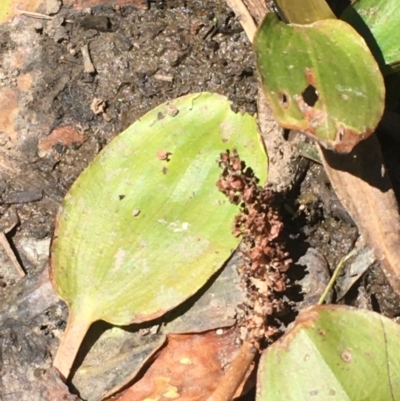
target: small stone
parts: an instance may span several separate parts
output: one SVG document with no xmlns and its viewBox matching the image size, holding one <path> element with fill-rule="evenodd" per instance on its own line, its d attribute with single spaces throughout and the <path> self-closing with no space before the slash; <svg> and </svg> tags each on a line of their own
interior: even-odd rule
<svg viewBox="0 0 400 401">
<path fill-rule="evenodd" d="M 53 15 L 59 12 L 59 11 L 61 7 L 61 1 L 59 0 L 46 0 L 45 2 L 45 6 L 46 14 Z"/>
<path fill-rule="evenodd" d="M 106 105 L 105 101 L 99 98 L 94 98 L 91 103 L 90 108 L 94 114 L 99 115 L 97 114 L 101 114 L 105 112 Z"/>
<path fill-rule="evenodd" d="M 84 136 L 78 129 L 71 125 L 67 125 L 61 126 L 55 128 L 49 135 L 45 137 L 39 142 L 37 151 L 38 155 L 42 158 L 55 153 L 60 146 L 70 146 L 73 144 L 80 146 L 84 141 Z"/>
<path fill-rule="evenodd" d="M 60 43 L 65 39 L 68 37 L 66 29 L 63 27 L 57 27 L 54 32 L 53 39 L 56 43 Z"/>
<path fill-rule="evenodd" d="M 103 119 L 107 122 L 108 122 L 112 121 L 113 117 L 109 114 L 105 112 L 106 113 L 102 113 Z"/>
</svg>

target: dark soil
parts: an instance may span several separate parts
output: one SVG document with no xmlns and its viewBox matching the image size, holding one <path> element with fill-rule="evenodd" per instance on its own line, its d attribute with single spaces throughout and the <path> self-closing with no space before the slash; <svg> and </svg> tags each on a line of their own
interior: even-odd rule
<svg viewBox="0 0 400 401">
<path fill-rule="evenodd" d="M 199 0 L 154 1 L 149 9 L 104 6 L 91 9 L 91 13 L 62 8 L 50 22 L 21 16 L 12 24 L 0 26 L 0 101 L 6 106 L 0 121 L 0 228 L 8 232 L 7 237 L 27 276 L 21 280 L 6 252 L 0 249 L 0 363 L 2 367 L 0 398 L 7 401 L 73 399 L 51 368 L 51 357 L 57 348 L 67 315 L 66 307 L 54 294 L 41 270 L 47 269 L 49 248 L 54 229 L 55 216 L 61 201 L 75 179 L 101 149 L 113 138 L 146 112 L 165 101 L 193 92 L 210 91 L 225 95 L 233 101 L 233 108 L 239 112 L 257 113 L 258 83 L 251 46 L 235 17 L 223 1 Z M 341 259 L 353 249 L 358 237 L 357 229 L 338 201 L 321 166 L 297 156 L 294 170 L 300 171 L 281 195 L 288 249 L 295 262 L 311 250 L 314 256 L 292 267 L 290 273 L 295 291 L 289 295 L 294 311 L 306 305 L 305 298 L 322 293 L 332 271 Z M 376 264 L 370 263 L 374 268 L 358 278 L 342 301 L 378 310 L 389 316 L 400 315 L 399 298 L 394 296 Z M 81 48 L 87 44 L 95 72 L 84 72 Z M 301 288 L 312 287 L 317 281 L 320 287 L 311 294 Z M 277 130 L 270 135 L 285 136 Z M 277 150 L 271 149 L 271 161 Z"/>
</svg>

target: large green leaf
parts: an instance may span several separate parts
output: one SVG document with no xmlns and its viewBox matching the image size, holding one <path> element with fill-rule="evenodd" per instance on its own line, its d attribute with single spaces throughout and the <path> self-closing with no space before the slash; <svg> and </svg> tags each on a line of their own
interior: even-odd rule
<svg viewBox="0 0 400 401">
<path fill-rule="evenodd" d="M 52 277 L 56 292 L 68 303 L 70 314 L 65 337 L 55 363 L 63 375 L 67 377 L 69 367 L 63 367 L 66 352 L 71 355 L 78 350 L 74 341 L 79 343 L 91 322 L 101 319 L 114 324 L 121 325 L 153 319 L 174 308 L 197 291 L 222 265 L 240 241 L 231 235 L 233 219 L 238 210 L 217 189 L 216 182 L 221 172 L 217 162 L 220 153 L 228 148 L 236 148 L 244 161 L 248 160 L 263 183 L 266 179 L 267 159 L 253 116 L 233 113 L 226 98 L 219 95 L 206 93 L 186 96 L 158 107 L 147 114 L 112 141 L 95 159 L 76 181 L 64 200 L 57 218 L 57 227 L 52 249 Z"/>
<path fill-rule="evenodd" d="M 399 44 L 400 36 L 400 2 L 397 0 L 358 0 L 346 9 L 340 18 L 351 24 L 364 38 L 375 56 L 382 66 L 400 63 L 400 48 Z"/>
<path fill-rule="evenodd" d="M 398 349 L 400 338 L 400 326 L 388 319 L 376 313 L 342 306 L 317 306 L 300 313 L 294 328 L 265 351 L 261 358 L 257 386 L 257 401 L 325 401 L 329 400 L 342 401 L 363 401 L 367 400 L 384 401 L 400 399 L 400 356 Z"/>
<path fill-rule="evenodd" d="M 361 140 L 373 132 L 381 117 L 384 107 L 385 90 L 383 79 L 376 62 L 362 38 L 352 27 L 345 22 L 333 19 L 322 20 L 309 25 L 288 25 L 280 21 L 274 14 L 270 12 L 256 34 L 254 42 L 257 64 L 266 98 L 278 123 L 284 127 L 301 131 L 316 139 L 328 148 L 347 153 Z"/>
</svg>

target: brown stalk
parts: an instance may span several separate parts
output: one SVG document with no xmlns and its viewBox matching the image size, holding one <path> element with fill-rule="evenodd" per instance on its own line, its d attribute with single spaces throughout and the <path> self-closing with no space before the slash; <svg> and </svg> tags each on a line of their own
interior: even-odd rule
<svg viewBox="0 0 400 401">
<path fill-rule="evenodd" d="M 56 355 L 53 361 L 53 364 L 60 374 L 61 378 L 65 381 L 68 379 L 72 367 L 81 344 L 91 324 L 90 319 L 80 318 L 75 318 L 70 310 L 67 326 L 64 333 Z"/>
</svg>

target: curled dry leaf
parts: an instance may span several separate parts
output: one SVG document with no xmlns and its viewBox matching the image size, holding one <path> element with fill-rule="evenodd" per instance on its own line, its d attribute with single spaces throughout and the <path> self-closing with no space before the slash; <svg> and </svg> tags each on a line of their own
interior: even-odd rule
<svg viewBox="0 0 400 401">
<path fill-rule="evenodd" d="M 173 399 L 177 398 L 181 401 L 204 401 L 215 389 L 219 380 L 223 375 L 225 370 L 238 351 L 239 347 L 236 336 L 235 330 L 227 330 L 220 334 L 213 332 L 194 334 L 168 335 L 168 345 L 161 350 L 156 360 L 150 367 L 139 381 L 113 399 L 115 401 L 139 401 L 147 399 Z M 239 396 L 243 387 L 237 392 Z"/>
</svg>

